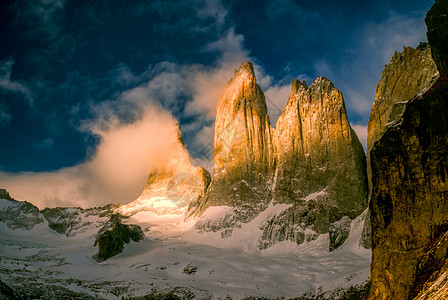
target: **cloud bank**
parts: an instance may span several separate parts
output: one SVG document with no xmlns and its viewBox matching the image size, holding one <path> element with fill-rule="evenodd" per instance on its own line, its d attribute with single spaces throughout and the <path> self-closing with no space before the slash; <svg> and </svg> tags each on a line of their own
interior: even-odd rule
<svg viewBox="0 0 448 300">
<path fill-rule="evenodd" d="M 167 112 L 158 107 L 154 106 L 145 111 L 138 121 L 128 124 L 111 121 L 106 128 L 92 127 L 91 130 L 99 137 L 100 142 L 91 158 L 85 162 L 73 167 L 64 168 L 54 172 L 0 173 L 0 181 L 16 199 L 29 201 L 41 208 L 59 206 L 77 206 L 86 207 L 99 206 L 111 203 L 126 203 L 137 198 L 142 190 L 149 172 L 163 167 L 168 161 L 176 156 L 173 146 L 177 138 L 177 121 Z"/>
</svg>

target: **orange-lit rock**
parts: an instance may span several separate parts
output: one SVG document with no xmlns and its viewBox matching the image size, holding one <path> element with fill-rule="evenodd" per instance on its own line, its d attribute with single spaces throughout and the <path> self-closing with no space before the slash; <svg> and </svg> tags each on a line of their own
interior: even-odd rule
<svg viewBox="0 0 448 300">
<path fill-rule="evenodd" d="M 236 206 L 249 203 L 254 206 L 265 206 L 270 199 L 270 187 L 274 164 L 274 160 L 272 140 L 272 130 L 267 110 L 266 102 L 263 92 L 256 82 L 253 66 L 250 62 L 243 62 L 228 85 L 218 104 L 215 122 L 214 151 L 213 177 L 204 204 L 201 208 L 202 212 L 207 206 L 222 205 Z"/>
</svg>

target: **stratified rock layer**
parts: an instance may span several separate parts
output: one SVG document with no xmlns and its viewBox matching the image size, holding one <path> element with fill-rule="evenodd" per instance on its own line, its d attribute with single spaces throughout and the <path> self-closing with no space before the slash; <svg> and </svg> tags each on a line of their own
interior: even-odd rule
<svg viewBox="0 0 448 300">
<path fill-rule="evenodd" d="M 201 208 L 201 212 L 210 206 L 223 205 L 234 206 L 249 205 L 253 207 L 264 206 L 270 201 L 270 188 L 274 165 L 271 125 L 267 112 L 266 100 L 261 89 L 257 84 L 252 63 L 244 62 L 236 72 L 233 78 L 229 83 L 224 94 L 218 104 L 215 123 L 214 152 L 213 177 L 204 204 Z"/>
<path fill-rule="evenodd" d="M 146 185 L 140 197 L 136 200 L 122 207 L 120 210 L 121 214 L 131 215 L 143 210 L 150 211 L 160 215 L 169 214 L 182 214 L 187 213 L 187 217 L 192 213 L 205 197 L 205 193 L 210 182 L 210 176 L 206 170 L 201 167 L 195 167 L 191 164 L 189 156 L 184 146 L 180 126 L 178 128 L 178 139 L 169 151 L 174 151 L 178 154 L 169 161 L 168 165 L 162 170 L 157 170 L 149 174 Z"/>
</svg>

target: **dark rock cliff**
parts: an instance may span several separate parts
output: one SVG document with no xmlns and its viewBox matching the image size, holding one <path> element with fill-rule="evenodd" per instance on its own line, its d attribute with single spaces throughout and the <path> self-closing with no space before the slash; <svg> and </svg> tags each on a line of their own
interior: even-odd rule
<svg viewBox="0 0 448 300">
<path fill-rule="evenodd" d="M 448 100 L 448 83 L 445 63 L 448 56 L 446 45 L 443 40 L 448 31 L 447 23 L 447 1 L 437 1 L 427 14 L 428 39 L 433 50 L 433 55 L 441 77 L 425 92 L 405 102 L 396 104 L 393 108 L 388 124 L 370 154 L 372 173 L 372 195 L 370 203 L 372 234 L 371 288 L 369 294 L 369 299 L 445 299 L 448 295 L 446 266 L 448 257 Z M 436 37 L 442 37 L 442 41 Z"/>
</svg>

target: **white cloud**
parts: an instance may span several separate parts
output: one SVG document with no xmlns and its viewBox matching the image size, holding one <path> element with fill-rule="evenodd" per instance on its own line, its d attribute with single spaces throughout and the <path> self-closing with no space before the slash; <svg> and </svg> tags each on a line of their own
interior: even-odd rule
<svg viewBox="0 0 448 300">
<path fill-rule="evenodd" d="M 367 148 L 367 126 L 365 125 L 355 124 L 357 125 L 351 125 L 351 126 L 355 132 L 364 149 L 365 152 Z"/>
<path fill-rule="evenodd" d="M 273 127 L 277 126 L 275 125 L 278 118 L 282 112 L 288 100 L 291 89 L 291 84 L 287 84 L 285 85 L 275 85 L 270 87 L 265 91 L 265 95 L 268 109 L 269 116 Z"/>
<path fill-rule="evenodd" d="M 197 15 L 201 18 L 213 18 L 215 21 L 216 26 L 220 27 L 224 25 L 225 19 L 228 13 L 228 12 L 222 4 L 220 0 L 208 0 L 204 2 L 204 7 L 203 7 L 197 11 Z"/>
<path fill-rule="evenodd" d="M 0 104 L 0 126 L 8 124 L 11 121 L 12 117 L 9 113 L 7 113 L 1 103 Z"/>
</svg>

